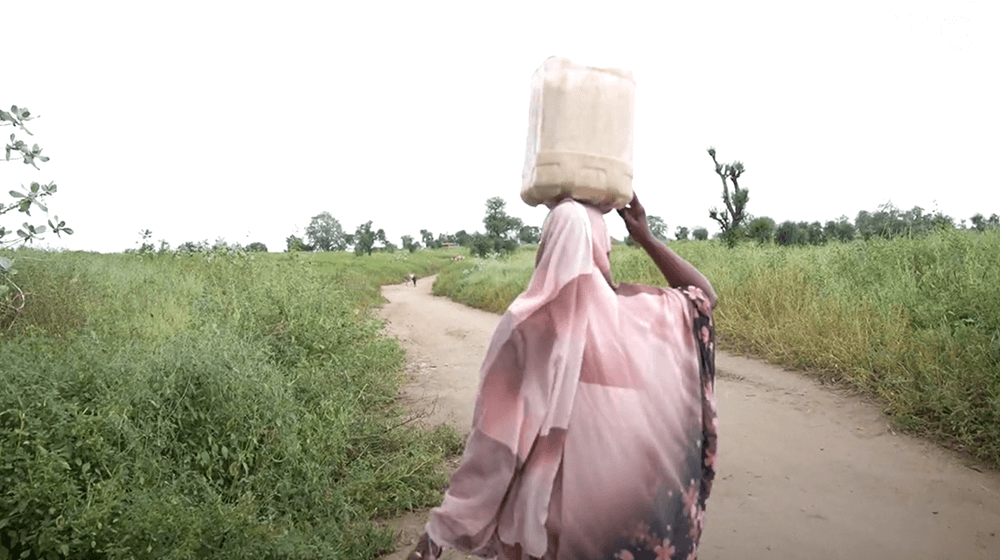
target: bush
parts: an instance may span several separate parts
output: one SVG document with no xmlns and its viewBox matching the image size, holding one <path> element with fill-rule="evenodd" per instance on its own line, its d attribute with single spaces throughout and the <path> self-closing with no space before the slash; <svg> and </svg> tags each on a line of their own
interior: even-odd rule
<svg viewBox="0 0 1000 560">
<path fill-rule="evenodd" d="M 108 255 L 18 252 L 28 304 L 0 342 L 4 381 L 0 386 L 0 544 L 15 557 L 132 558 L 373 558 L 392 549 L 392 533 L 375 521 L 440 500 L 444 457 L 460 452 L 462 443 L 455 431 L 446 427 L 429 433 L 412 426 L 396 404 L 404 353 L 396 341 L 381 336 L 382 323 L 368 310 L 379 290 L 374 280 L 412 267 L 387 255 L 364 260 L 373 270 L 345 265 L 334 269 L 297 254 L 252 257 L 244 253 L 212 251 L 200 253 Z M 430 254 L 417 265 L 432 271 L 448 257 Z M 74 285 L 83 297 L 63 297 Z"/>
<path fill-rule="evenodd" d="M 487 257 L 492 254 L 508 255 L 514 252 L 517 248 L 517 242 L 513 240 L 478 233 L 472 234 L 471 243 L 471 251 L 473 255 L 483 258 Z"/>
</svg>

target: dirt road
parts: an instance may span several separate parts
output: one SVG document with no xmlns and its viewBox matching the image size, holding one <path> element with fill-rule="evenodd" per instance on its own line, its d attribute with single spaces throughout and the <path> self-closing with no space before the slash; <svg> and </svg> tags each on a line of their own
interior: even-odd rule
<svg viewBox="0 0 1000 560">
<path fill-rule="evenodd" d="M 718 475 L 708 509 L 700 556 L 704 560 L 767 559 L 1000 560 L 1000 473 L 975 471 L 950 453 L 926 442 L 893 432 L 880 409 L 857 398 L 828 389 L 801 374 L 720 352 L 717 357 L 720 426 Z M 423 278 L 416 287 L 404 285 L 383 287 L 388 302 L 381 312 L 389 321 L 388 332 L 401 340 L 408 353 L 412 381 L 405 391 L 415 406 L 435 406 L 428 423 L 450 422 L 466 435 L 470 427 L 480 364 L 500 315 L 475 310 L 430 294 L 433 278 Z M 424 510 L 399 519 L 400 549 L 385 560 L 401 560 L 422 531 L 428 513 Z M 443 559 L 472 558 L 449 551 Z"/>
</svg>

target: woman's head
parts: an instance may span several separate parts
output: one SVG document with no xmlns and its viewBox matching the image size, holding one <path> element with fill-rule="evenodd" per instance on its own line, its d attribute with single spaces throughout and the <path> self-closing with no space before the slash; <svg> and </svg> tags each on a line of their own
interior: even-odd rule
<svg viewBox="0 0 1000 560">
<path fill-rule="evenodd" d="M 611 275 L 609 255 L 611 250 L 611 242 L 602 211 L 596 207 L 567 198 L 553 205 L 543 225 L 540 243 L 536 256 L 536 269 L 540 267 L 579 268 L 586 266 L 596 267 L 602 274 L 610 286 L 614 286 Z M 590 272 L 577 269 L 578 273 Z"/>
</svg>

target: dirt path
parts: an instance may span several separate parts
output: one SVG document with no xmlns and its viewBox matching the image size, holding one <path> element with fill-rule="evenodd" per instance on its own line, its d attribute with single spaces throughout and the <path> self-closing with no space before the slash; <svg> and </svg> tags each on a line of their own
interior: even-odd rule
<svg viewBox="0 0 1000 560">
<path fill-rule="evenodd" d="M 950 453 L 924 441 L 894 433 L 878 408 L 857 398 L 835 392 L 798 373 L 720 352 L 717 357 L 720 436 L 718 476 L 710 502 L 700 557 L 704 559 L 919 559 L 1000 560 L 1000 473 L 974 471 Z M 449 421 L 465 434 L 469 431 L 480 363 L 500 316 L 476 310 L 430 294 L 433 278 L 423 278 L 416 287 L 403 285 L 383 287 L 388 302 L 381 312 L 389 321 L 388 333 L 400 339 L 408 352 L 412 381 L 405 391 L 417 406 L 437 403 L 429 423 Z M 401 560 L 424 528 L 426 510 L 399 519 L 400 549 L 385 560 Z M 443 559 L 475 558 L 448 551 Z"/>
</svg>

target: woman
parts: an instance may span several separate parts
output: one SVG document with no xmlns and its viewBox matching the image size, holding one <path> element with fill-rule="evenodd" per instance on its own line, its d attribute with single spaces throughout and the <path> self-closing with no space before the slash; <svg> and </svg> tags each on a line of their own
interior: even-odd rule
<svg viewBox="0 0 1000 560">
<path fill-rule="evenodd" d="M 534 273 L 527 290 L 510 305 L 494 334 L 482 368 L 473 424 L 461 467 L 454 474 L 441 506 L 433 511 L 424 534 L 409 560 L 437 559 L 444 544 L 486 558 L 564 560 L 695 559 L 704 521 L 705 504 L 713 482 L 717 434 L 712 313 L 717 298 L 705 277 L 651 236 L 642 204 L 635 198 L 620 213 L 633 240 L 647 251 L 673 289 L 613 283 L 610 270 L 610 240 L 601 210 L 567 198 L 554 205 L 544 225 Z"/>
</svg>

